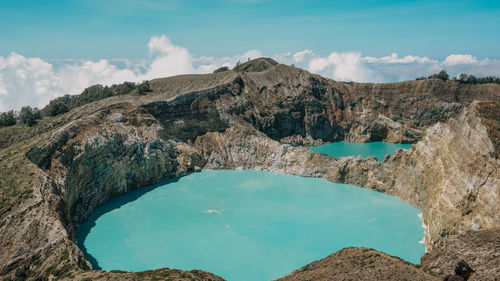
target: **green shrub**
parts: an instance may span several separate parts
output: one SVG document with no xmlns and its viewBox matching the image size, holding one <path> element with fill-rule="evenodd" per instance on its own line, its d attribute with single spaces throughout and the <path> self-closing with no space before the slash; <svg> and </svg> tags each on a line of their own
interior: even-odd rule
<svg viewBox="0 0 500 281">
<path fill-rule="evenodd" d="M 499 77 L 491 76 L 481 77 L 477 78 L 473 75 L 463 73 L 461 74 L 460 74 L 458 78 L 454 78 L 454 82 L 455 81 L 466 84 L 478 84 L 495 83 L 499 83 L 500 85 L 500 79 Z"/>
<path fill-rule="evenodd" d="M 149 81 L 145 81 L 136 87 L 136 84 L 131 82 L 126 82 L 119 84 L 114 84 L 110 86 L 94 85 L 84 89 L 82 93 L 78 95 L 68 95 L 62 96 L 50 101 L 48 105 L 41 110 L 41 116 L 54 116 L 65 113 L 72 109 L 89 103 L 107 98 L 112 96 L 128 94 L 135 89 L 138 88 L 139 92 L 146 92 L 151 91 L 149 88 Z"/>
<path fill-rule="evenodd" d="M 0 113 L 0 127 L 3 127 L 15 125 L 17 121 L 16 119 L 17 119 L 15 112 L 12 110 L 9 111 Z"/>
<path fill-rule="evenodd" d="M 25 106 L 23 107 L 22 107 L 19 113 L 19 122 L 26 125 L 31 127 L 32 126 L 36 124 L 37 120 L 41 119 L 41 115 L 39 110 L 36 108 L 32 108 L 29 106 Z"/>
<path fill-rule="evenodd" d="M 42 116 L 55 116 L 69 111 L 69 104 L 70 96 L 68 95 L 64 95 L 66 96 L 59 97 L 55 99 L 50 101 L 48 105 L 44 107 L 41 111 Z"/>
<path fill-rule="evenodd" d="M 148 81 L 143 81 L 142 83 L 136 86 L 136 88 L 139 94 L 145 94 L 152 91 L 150 87 L 150 82 Z"/>
<path fill-rule="evenodd" d="M 478 84 L 495 83 L 500 84 L 500 77 L 492 76 L 481 77 L 477 77 L 471 74 L 467 74 L 463 73 L 458 76 L 459 77 L 455 77 L 451 80 L 461 83 L 466 84 Z M 423 80 L 427 79 L 436 78 L 440 79 L 444 81 L 449 80 L 449 76 L 444 69 L 438 73 L 431 75 L 427 77 L 424 76 L 416 78 L 416 80 Z"/>
<path fill-rule="evenodd" d="M 227 71 L 229 70 L 229 67 L 225 66 L 223 66 L 213 71 L 213 73 L 217 73 Z"/>
<path fill-rule="evenodd" d="M 445 81 L 449 80 L 449 76 L 445 70 L 441 70 L 439 73 L 435 74 L 429 76 L 428 78 L 435 78 L 440 79 L 444 81 Z"/>
</svg>

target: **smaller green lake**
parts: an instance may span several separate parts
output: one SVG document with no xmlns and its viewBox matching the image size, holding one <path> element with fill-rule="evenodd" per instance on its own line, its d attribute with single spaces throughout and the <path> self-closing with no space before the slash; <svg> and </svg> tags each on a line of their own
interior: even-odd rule
<svg viewBox="0 0 500 281">
<path fill-rule="evenodd" d="M 331 156 L 335 158 L 353 156 L 361 156 L 364 158 L 371 156 L 375 156 L 379 161 L 383 161 L 386 154 L 393 154 L 396 150 L 401 149 L 407 149 L 411 148 L 412 144 L 401 144 L 382 142 L 361 143 L 341 142 L 336 142 L 334 143 L 311 147 L 309 147 L 310 150 Z"/>
</svg>

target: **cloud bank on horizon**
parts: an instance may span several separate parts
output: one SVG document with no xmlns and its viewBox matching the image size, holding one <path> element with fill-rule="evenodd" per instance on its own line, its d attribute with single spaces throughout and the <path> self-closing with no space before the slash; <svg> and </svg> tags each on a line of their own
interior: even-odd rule
<svg viewBox="0 0 500 281">
<path fill-rule="evenodd" d="M 67 94 L 79 94 L 84 88 L 96 84 L 110 85 L 127 81 L 136 82 L 182 74 L 196 74 L 209 73 L 222 66 L 233 67 L 236 63 L 263 56 L 259 50 L 250 50 L 243 54 L 239 54 L 228 57 L 194 57 L 188 49 L 181 46 L 174 45 L 167 36 L 151 36 L 148 45 L 148 58 L 141 60 L 118 59 L 112 60 L 74 60 L 46 61 L 39 58 L 29 58 L 13 52 L 8 57 L 0 57 L 0 111 L 18 110 L 23 106 L 43 107 L 52 99 Z M 283 64 L 291 64 L 326 77 L 341 81 L 370 82 L 395 82 L 415 79 L 417 77 L 430 75 L 444 69 L 452 76 L 467 73 L 479 76 L 500 75 L 500 60 L 478 59 L 470 54 L 451 54 L 441 61 L 426 57 L 412 56 L 399 57 L 397 53 L 382 57 L 363 56 L 360 52 L 332 52 L 327 56 L 322 56 L 308 49 L 293 53 L 276 54 L 270 57 Z"/>
</svg>

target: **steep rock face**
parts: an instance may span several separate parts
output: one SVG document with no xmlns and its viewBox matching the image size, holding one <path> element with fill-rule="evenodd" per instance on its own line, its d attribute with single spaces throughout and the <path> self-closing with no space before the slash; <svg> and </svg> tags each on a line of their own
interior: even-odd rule
<svg viewBox="0 0 500 281">
<path fill-rule="evenodd" d="M 398 153 L 385 162 L 381 169 L 372 176 L 364 186 L 373 187 L 397 196 L 424 211 L 424 221 L 427 226 L 426 244 L 428 249 L 432 249 L 434 243 L 451 234 L 472 230 L 487 229 L 500 226 L 500 161 L 495 153 L 495 149 L 479 109 L 482 103 L 474 102 L 459 115 L 445 123 L 439 123 L 428 129 L 424 138 L 409 150 Z M 500 104 L 496 102 L 496 108 L 500 110 Z"/>
<path fill-rule="evenodd" d="M 229 127 L 229 117 L 225 110 L 226 105 L 225 102 L 241 92 L 242 82 L 241 78 L 237 78 L 226 84 L 201 92 L 194 92 L 178 96 L 170 100 L 164 101 L 158 101 L 145 104 L 142 107 L 156 119 L 162 126 L 162 137 L 166 139 L 171 139 L 183 142 L 192 142 L 198 136 L 210 131 L 223 131 Z"/>
<path fill-rule="evenodd" d="M 494 147 L 495 151 L 495 155 L 498 159 L 500 156 L 500 117 L 499 102 L 483 102 L 479 103 L 478 107 L 478 111 L 482 119 L 481 122 L 486 128 L 488 132 L 489 137 Z"/>
<path fill-rule="evenodd" d="M 0 257 L 0 276 L 14 275 L 20 280 L 24 280 L 30 277 L 34 279 L 47 272 L 46 276 L 59 272 L 63 275 L 75 268 L 90 270 L 90 265 L 85 259 L 81 251 L 75 244 L 68 232 L 61 216 L 61 195 L 54 192 L 53 185 L 48 177 L 40 173 L 33 167 L 27 167 L 35 174 L 37 179 L 33 195 L 30 199 L 17 206 L 13 206 L 13 210 L 2 217 L 2 224 L 0 228 L 0 246 L 2 250 Z"/>
<path fill-rule="evenodd" d="M 182 176 L 202 168 L 225 169 L 263 169 L 275 172 L 326 178 L 333 181 L 354 184 L 393 194 L 423 210 L 428 229 L 426 242 L 430 249 L 440 237 L 456 232 L 497 226 L 498 179 L 498 159 L 494 158 L 495 146 L 490 142 L 496 131 L 496 103 L 479 112 L 477 103 L 468 108 L 473 93 L 477 99 L 499 99 L 500 89 L 497 85 L 472 86 L 432 80 L 377 85 L 334 82 L 295 68 L 279 65 L 267 66 L 263 72 L 227 73 L 199 76 L 200 85 L 193 85 L 198 76 L 161 79 L 150 82 L 158 92 L 149 95 L 112 98 L 72 111 L 63 117 L 56 118 L 45 128 L 51 128 L 47 139 L 26 149 L 26 155 L 34 164 L 28 164 L 34 195 L 1 214 L 0 234 L 0 275 L 14 275 L 14 269 L 30 277 L 69 276 L 75 272 L 79 274 L 90 266 L 74 243 L 75 225 L 88 217 L 96 207 L 115 195 L 169 178 Z M 336 159 L 288 144 L 319 143 L 336 140 L 380 140 L 412 142 L 423 139 L 409 151 L 401 151 L 381 164 L 374 158 L 351 157 Z M 433 124 L 453 117 L 448 123 Z M 457 115 L 466 106 L 464 113 Z"/>
<path fill-rule="evenodd" d="M 433 250 L 422 257 L 422 266 L 427 270 L 440 276 L 444 276 L 449 273 L 452 273 L 458 261 L 464 260 L 475 268 L 476 270 L 470 280 L 500 280 L 500 274 L 499 270 L 500 266 L 500 228 L 495 228 L 486 230 L 468 232 L 451 236 L 437 244 Z"/>
<path fill-rule="evenodd" d="M 345 140 L 362 142 L 369 141 L 415 142 L 420 139 L 425 129 L 436 122 L 444 121 L 458 113 L 462 107 L 472 101 L 471 96 L 474 92 L 474 100 L 498 100 L 500 96 L 500 85 L 486 86 L 476 88 L 454 82 L 445 82 L 435 79 L 388 84 L 364 84 L 335 82 L 307 72 L 303 70 L 282 65 L 277 65 L 271 69 L 260 72 L 245 73 L 242 77 L 244 85 L 243 92 L 239 98 L 238 107 L 233 107 L 231 112 L 236 114 L 273 139 L 288 142 L 305 139 L 318 140 L 326 142 Z"/>
</svg>

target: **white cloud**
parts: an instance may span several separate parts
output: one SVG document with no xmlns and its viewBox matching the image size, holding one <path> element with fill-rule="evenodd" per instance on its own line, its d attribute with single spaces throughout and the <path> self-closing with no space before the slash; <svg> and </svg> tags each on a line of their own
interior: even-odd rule
<svg viewBox="0 0 500 281">
<path fill-rule="evenodd" d="M 233 67 L 237 63 L 264 56 L 259 50 L 250 50 L 245 53 L 224 57 L 194 57 L 187 48 L 174 45 L 167 36 L 153 36 L 148 43 L 148 58 L 137 60 L 121 59 L 95 60 L 62 59 L 47 61 L 37 58 L 28 58 L 14 52 L 6 57 L 0 57 L 0 112 L 12 109 L 18 110 L 25 105 L 42 107 L 56 97 L 66 94 L 77 94 L 90 85 L 97 84 L 109 85 L 126 81 L 138 82 L 156 78 L 189 73 L 209 73 L 221 66 Z M 373 82 L 392 82 L 415 79 L 416 77 L 430 75 L 444 69 L 452 76 L 466 73 L 482 76 L 492 75 L 500 77 L 500 60 L 479 59 L 469 54 L 453 54 L 441 61 L 433 60 L 429 58 L 410 55 L 400 58 L 396 52 L 389 56 L 377 57 L 364 56 L 359 52 L 333 52 L 326 56 L 317 55 L 309 49 L 294 53 L 289 52 L 273 55 L 274 59 L 281 63 L 292 64 L 323 76 L 342 81 Z"/>
<path fill-rule="evenodd" d="M 4 111 L 13 108 L 17 109 L 26 104 L 38 104 L 47 102 L 51 98 L 46 99 L 48 93 L 56 87 L 53 82 L 56 78 L 51 64 L 47 63 L 40 59 L 36 58 L 27 58 L 12 52 L 7 58 L 0 57 L 0 111 Z"/>
<path fill-rule="evenodd" d="M 243 54 L 220 58 L 206 57 L 194 58 L 186 48 L 174 45 L 165 35 L 152 37 L 148 43 L 149 53 L 149 60 L 136 62 L 126 59 L 100 60 L 96 61 L 67 59 L 63 60 L 56 60 L 50 63 L 39 58 L 28 58 L 12 52 L 8 57 L 0 57 L 0 112 L 12 109 L 18 110 L 25 105 L 37 107 L 42 107 L 56 97 L 68 94 L 78 94 L 86 87 L 96 84 L 110 85 L 127 81 L 138 82 L 151 79 L 189 73 L 209 73 L 221 66 L 233 67 L 238 61 L 243 62 L 263 55 L 259 50 L 250 50 Z"/>
<path fill-rule="evenodd" d="M 409 55 L 402 58 L 399 58 L 397 53 L 392 53 L 391 56 L 387 56 L 379 58 L 371 57 L 367 56 L 362 59 L 365 61 L 371 63 L 402 63 L 400 64 L 409 63 L 437 63 L 437 61 L 429 59 L 428 57 L 422 57 Z"/>
<path fill-rule="evenodd" d="M 293 62 L 292 57 L 292 53 L 290 52 L 285 52 L 287 53 L 276 54 L 271 57 L 276 61 L 279 62 L 286 64 L 292 64 Z"/>
<path fill-rule="evenodd" d="M 427 57 L 422 57 L 410 55 L 403 57 L 399 57 L 397 53 L 393 53 L 389 56 L 377 57 L 363 56 L 358 52 L 349 52 L 341 53 L 333 52 L 325 57 L 312 52 L 308 54 L 309 60 L 304 60 L 299 66 L 315 73 L 337 80 L 363 82 L 395 82 L 415 79 L 416 77 L 425 76 L 436 73 L 444 68 L 452 77 L 457 76 L 461 73 L 467 73 L 479 76 L 500 76 L 500 60 L 493 60 L 487 59 L 479 60 L 470 54 L 462 55 L 451 55 L 442 61 L 434 60 Z M 284 57 L 284 61 L 290 61 L 288 57 Z"/>
<path fill-rule="evenodd" d="M 476 58 L 469 54 L 463 55 L 465 54 L 451 54 L 453 55 L 449 55 L 443 62 L 443 65 L 449 66 L 453 66 L 461 64 L 473 64 L 478 62 L 477 58 Z"/>
<path fill-rule="evenodd" d="M 307 55 L 311 55 L 312 53 L 312 51 L 308 49 L 303 50 L 305 51 L 298 52 L 293 55 L 293 60 L 298 63 L 298 62 L 302 62 Z"/>
<path fill-rule="evenodd" d="M 173 45 L 170 40 L 170 39 L 163 35 L 161 36 L 153 36 L 148 43 L 149 53 L 154 59 L 149 68 L 148 72 L 140 77 L 143 80 L 154 78 L 170 76 L 181 74 L 193 73 L 197 72 L 193 65 L 194 59 L 186 48 Z"/>
<path fill-rule="evenodd" d="M 348 81 L 365 81 L 370 80 L 373 75 L 369 69 L 365 66 L 360 52 L 347 52 L 341 53 L 333 52 L 327 57 L 319 57 L 311 59 L 308 65 L 308 70 L 337 80 Z"/>
</svg>

